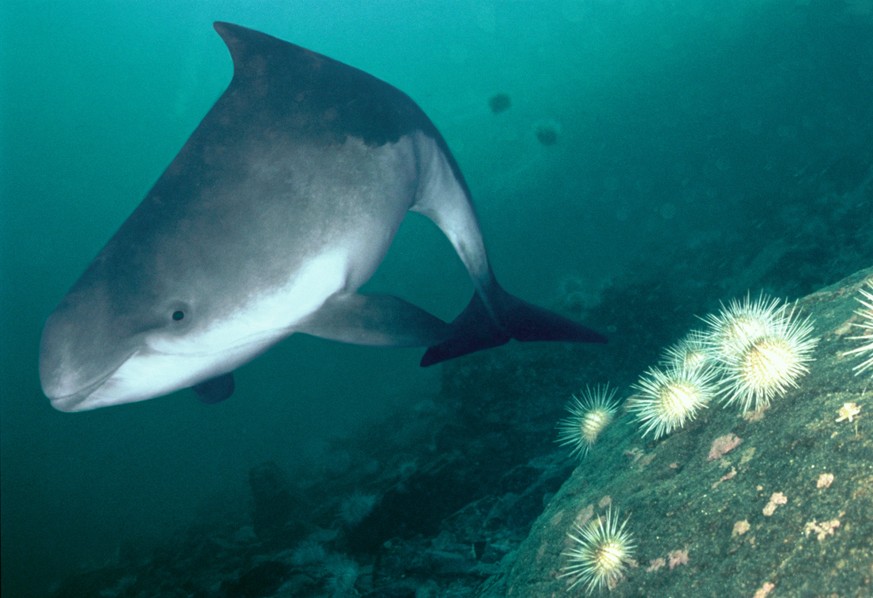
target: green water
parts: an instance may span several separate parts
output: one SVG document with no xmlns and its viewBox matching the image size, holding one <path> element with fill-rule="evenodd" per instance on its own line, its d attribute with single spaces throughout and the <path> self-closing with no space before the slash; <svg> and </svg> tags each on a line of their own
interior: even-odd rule
<svg viewBox="0 0 873 598">
<path fill-rule="evenodd" d="M 780 191 L 802 177 L 844 164 L 833 186 L 858 184 L 873 145 L 873 9 L 870 2 L 745 1 L 729 3 L 583 0 L 512 2 L 339 1 L 257 2 L 12 1 L 0 4 L 0 295 L 2 572 L 3 596 L 38 593 L 78 565 L 107 562 L 130 538 L 151 538 L 204 514 L 245 508 L 245 474 L 252 465 L 270 459 L 289 467 L 317 464 L 324 441 L 366 420 L 440 391 L 440 370 L 419 370 L 420 351 L 378 351 L 294 338 L 238 371 L 238 393 L 224 404 L 207 408 L 185 392 L 148 402 L 81 414 L 56 413 L 39 391 L 36 350 L 43 320 L 107 239 L 141 199 L 231 78 L 230 59 L 210 23 L 221 19 L 259 29 L 357 66 L 403 89 L 425 109 L 452 147 L 474 194 L 495 270 L 506 287 L 528 300 L 559 304 L 570 286 L 588 297 L 635 263 L 733 231 L 739 242 L 765 245 L 767 237 L 787 239 L 805 224 L 782 219 L 780 230 L 755 228 L 762 211 L 782 209 Z M 471 287 L 447 244 L 427 222 L 411 219 L 371 287 L 395 292 L 448 319 L 467 301 Z M 493 115 L 487 100 L 498 92 L 511 96 L 510 110 Z M 555 145 L 540 144 L 535 131 L 544 124 L 558 131 Z"/>
</svg>

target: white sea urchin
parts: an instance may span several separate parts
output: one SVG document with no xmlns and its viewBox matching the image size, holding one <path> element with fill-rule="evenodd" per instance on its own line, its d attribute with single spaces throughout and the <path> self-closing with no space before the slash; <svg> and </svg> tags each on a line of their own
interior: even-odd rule
<svg viewBox="0 0 873 598">
<path fill-rule="evenodd" d="M 741 301 L 735 299 L 730 301 L 726 307 L 723 303 L 718 313 L 706 315 L 703 319 L 709 326 L 703 341 L 714 360 L 719 361 L 730 359 L 745 348 L 752 340 L 770 334 L 778 325 L 786 306 L 780 299 L 769 297 L 762 292 L 756 300 L 752 301 L 749 294 Z"/>
<path fill-rule="evenodd" d="M 571 456 L 577 455 L 581 458 L 585 456 L 593 445 L 604 428 L 611 423 L 617 410 L 617 403 L 613 400 L 617 390 L 606 384 L 584 389 L 581 397 L 573 396 L 567 406 L 570 415 L 559 422 L 558 427 L 559 432 L 557 442 L 561 445 L 572 445 Z"/>
<path fill-rule="evenodd" d="M 812 337 L 813 328 L 809 318 L 798 319 L 796 308 L 787 306 L 776 314 L 767 331 L 736 344 L 723 358 L 721 364 L 725 384 L 724 389 L 725 405 L 738 403 L 745 412 L 768 406 L 775 397 L 784 395 L 790 387 L 798 387 L 798 380 L 808 372 L 808 364 L 812 359 L 812 353 L 819 340 Z"/>
<path fill-rule="evenodd" d="M 642 425 L 644 438 L 649 432 L 653 432 L 655 440 L 684 425 L 686 421 L 693 420 L 699 410 L 707 406 L 718 390 L 715 370 L 709 367 L 696 368 L 684 367 L 675 367 L 664 370 L 651 366 L 634 386 L 639 392 L 628 400 L 628 408 Z"/>
<path fill-rule="evenodd" d="M 666 368 L 683 368 L 696 369 L 711 365 L 711 355 L 707 350 L 707 337 L 705 333 L 699 330 L 692 330 L 679 341 L 664 350 L 661 362 Z"/>
<path fill-rule="evenodd" d="M 860 346 L 845 352 L 845 355 L 853 355 L 857 354 L 863 356 L 865 360 L 854 366 L 853 369 L 857 375 L 873 367 L 873 279 L 869 279 L 866 286 L 870 289 L 860 289 L 861 297 L 857 298 L 861 306 L 855 313 L 862 318 L 860 323 L 854 325 L 861 329 L 861 333 L 855 336 L 849 337 L 849 339 L 863 341 Z"/>
<path fill-rule="evenodd" d="M 558 578 L 569 577 L 571 581 L 568 591 L 583 583 L 587 594 L 605 588 L 613 588 L 624 574 L 636 546 L 630 533 L 626 530 L 627 518 L 619 524 L 618 514 L 610 509 L 606 515 L 582 525 L 574 524 L 573 530 L 567 534 L 574 544 L 572 548 L 562 554 L 570 561 L 560 571 Z"/>
</svg>

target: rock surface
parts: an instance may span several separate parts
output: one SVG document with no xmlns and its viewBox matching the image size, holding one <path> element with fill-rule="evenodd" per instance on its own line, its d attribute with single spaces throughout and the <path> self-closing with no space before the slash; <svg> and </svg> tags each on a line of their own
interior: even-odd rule
<svg viewBox="0 0 873 598">
<path fill-rule="evenodd" d="M 506 558 L 500 575 L 489 580 L 481 596 L 545 596 L 563 594 L 570 581 L 556 578 L 571 542 L 566 533 L 575 519 L 603 512 L 608 504 L 629 516 L 629 528 L 637 541 L 636 562 L 610 596 L 727 596 L 802 595 L 864 596 L 873 593 L 873 382 L 869 374 L 852 375 L 854 360 L 842 354 L 857 345 L 850 340 L 860 286 L 873 275 L 871 268 L 801 299 L 799 306 L 814 319 L 816 333 L 821 339 L 808 375 L 793 389 L 763 412 L 744 415 L 713 404 L 699 420 L 657 442 L 643 442 L 637 434 L 610 434 L 576 470 L 540 516 L 514 558 Z M 726 434 L 735 434 L 743 442 L 716 460 L 707 458 L 714 442 Z M 839 415 L 847 403 L 861 408 L 851 422 Z"/>
</svg>

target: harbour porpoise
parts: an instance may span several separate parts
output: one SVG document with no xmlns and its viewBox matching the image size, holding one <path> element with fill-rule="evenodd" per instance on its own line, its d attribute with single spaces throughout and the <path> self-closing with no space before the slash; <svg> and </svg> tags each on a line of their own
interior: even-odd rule
<svg viewBox="0 0 873 598">
<path fill-rule="evenodd" d="M 226 399 L 234 390 L 232 371 L 295 332 L 364 346 L 428 346 L 421 363 L 425 366 L 517 339 L 523 341 L 603 342 L 603 336 L 573 321 L 515 298 L 500 287 L 492 272 L 464 177 L 440 133 L 416 103 L 396 88 L 351 66 L 251 29 L 219 21 L 213 25 L 230 50 L 234 68 L 232 81 L 140 204 L 86 269 L 45 323 L 40 346 L 40 377 L 43 391 L 59 411 L 79 411 L 149 399 L 191 386 L 206 403 Z M 465 310 L 450 324 L 397 297 L 357 293 L 381 263 L 404 216 L 409 209 L 429 217 L 449 239 L 473 280 L 474 296 Z"/>
</svg>

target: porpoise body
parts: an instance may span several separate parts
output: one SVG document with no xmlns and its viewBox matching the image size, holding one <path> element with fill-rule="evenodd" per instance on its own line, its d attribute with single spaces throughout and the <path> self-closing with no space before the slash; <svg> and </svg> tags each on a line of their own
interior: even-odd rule
<svg viewBox="0 0 873 598">
<path fill-rule="evenodd" d="M 141 203 L 108 242 L 46 321 L 40 346 L 40 375 L 43 391 L 59 411 L 79 411 L 149 399 L 192 386 L 206 403 L 226 399 L 234 390 L 232 371 L 295 332 L 366 346 L 428 346 L 421 365 L 429 365 L 515 339 L 602 343 L 603 337 L 584 326 L 507 294 L 494 279 L 465 181 L 442 136 L 421 109 L 406 94 L 364 72 L 298 46 L 240 26 L 219 22 L 214 25 L 231 52 L 235 71 L 230 84 Z M 357 293 L 381 263 L 404 216 L 410 210 L 424 214 L 436 223 L 453 245 L 474 283 L 474 298 L 453 323 L 447 323 L 398 297 Z"/>
</svg>

